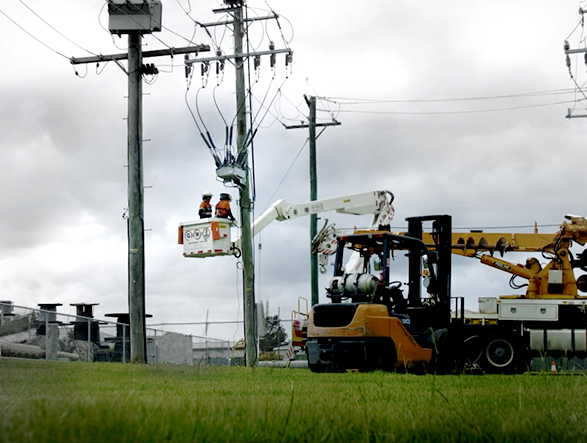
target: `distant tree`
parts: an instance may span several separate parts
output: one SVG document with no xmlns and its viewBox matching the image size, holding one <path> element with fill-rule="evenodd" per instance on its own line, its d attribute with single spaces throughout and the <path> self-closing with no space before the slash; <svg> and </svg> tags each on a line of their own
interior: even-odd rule
<svg viewBox="0 0 587 443">
<path fill-rule="evenodd" d="M 286 332 L 281 323 L 279 316 L 270 316 L 265 318 L 266 328 L 266 334 L 259 338 L 259 342 L 260 352 L 269 352 L 279 347 L 288 343 L 288 338 Z"/>
</svg>

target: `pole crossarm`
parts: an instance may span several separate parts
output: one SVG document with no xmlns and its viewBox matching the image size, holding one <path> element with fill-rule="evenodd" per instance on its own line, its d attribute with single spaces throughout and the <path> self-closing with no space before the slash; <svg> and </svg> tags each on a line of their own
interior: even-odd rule
<svg viewBox="0 0 587 443">
<path fill-rule="evenodd" d="M 161 50 L 146 51 L 141 54 L 143 58 L 151 57 L 170 56 L 177 54 L 184 54 L 204 52 L 210 52 L 210 45 L 199 45 Z M 101 55 L 90 57 L 70 58 L 71 64 L 75 65 L 80 64 L 104 62 L 112 61 L 127 60 L 128 58 L 128 53 L 122 53 L 124 54 Z"/>
<path fill-rule="evenodd" d="M 233 25 L 233 20 L 225 21 L 209 23 L 201 23 L 197 22 L 198 25 L 203 28 L 209 27 L 229 25 Z M 265 20 L 276 19 L 280 18 L 278 14 L 271 15 L 273 16 L 258 17 L 243 19 L 243 22 L 251 22 Z M 213 12 L 226 12 L 226 10 L 216 10 Z"/>
<path fill-rule="evenodd" d="M 587 48 L 580 48 L 576 49 L 567 49 L 565 50 L 565 54 L 572 54 L 583 53 L 587 53 Z"/>
<path fill-rule="evenodd" d="M 337 126 L 341 125 L 341 122 L 335 121 L 334 122 L 324 123 L 316 123 L 315 126 L 318 127 Z M 308 128 L 311 126 L 308 124 L 303 124 L 299 125 L 285 126 L 285 129 L 293 129 Z"/>
<path fill-rule="evenodd" d="M 261 56 L 275 54 L 286 53 L 293 54 L 293 51 L 290 49 L 275 49 L 273 50 L 261 51 L 246 53 L 239 53 L 231 55 L 226 55 L 211 57 L 202 58 L 190 60 L 186 60 L 184 64 L 189 65 L 196 63 L 215 61 L 223 61 L 233 59 L 249 57 Z"/>
</svg>

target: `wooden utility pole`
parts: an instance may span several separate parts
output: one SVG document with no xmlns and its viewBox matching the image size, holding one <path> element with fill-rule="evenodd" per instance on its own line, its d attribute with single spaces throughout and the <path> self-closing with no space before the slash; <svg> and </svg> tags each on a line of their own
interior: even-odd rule
<svg viewBox="0 0 587 443">
<path fill-rule="evenodd" d="M 145 272 L 143 171 L 142 148 L 142 76 L 145 71 L 143 64 L 142 41 L 142 34 L 160 30 L 160 4 L 158 14 L 141 2 L 138 7 L 127 4 L 109 5 L 110 21 L 110 32 L 118 34 L 128 34 L 128 54 L 79 58 L 70 59 L 72 64 L 96 63 L 106 61 L 116 61 L 128 59 L 128 66 L 125 72 L 128 77 L 128 218 L 127 222 L 128 236 L 128 293 L 130 332 L 130 361 L 134 363 L 147 363 L 146 343 Z M 170 56 L 180 53 L 196 53 L 210 50 L 209 46 L 199 45 L 187 48 L 153 51 L 148 56 Z"/>
<path fill-rule="evenodd" d="M 144 234 L 144 198 L 142 142 L 143 138 L 142 129 L 142 77 L 141 73 L 142 61 L 141 35 L 137 31 L 129 33 L 128 60 L 128 221 L 128 297 L 130 320 L 130 363 L 147 363 L 146 349 L 145 296 L 145 281 Z"/>
<path fill-rule="evenodd" d="M 245 353 L 247 366 L 254 366 L 257 361 L 257 336 L 254 283 L 254 267 L 251 225 L 251 205 L 248 166 L 248 150 L 246 145 L 247 131 L 246 113 L 247 109 L 246 103 L 243 46 L 243 35 L 244 31 L 243 24 L 242 5 L 239 4 L 234 10 L 234 21 L 233 21 L 235 53 L 236 83 L 237 127 L 237 149 L 238 157 L 242 159 L 242 165 L 246 166 L 245 180 L 239 188 L 241 225 L 242 240 L 241 244 L 243 268 L 243 292 L 244 330 L 246 348 Z"/>
<path fill-rule="evenodd" d="M 243 37 L 247 34 L 246 27 L 248 22 L 279 18 L 276 14 L 266 17 L 256 17 L 252 19 L 243 17 L 244 0 L 224 0 L 226 7 L 213 11 L 219 13 L 228 13 L 232 15 L 232 20 L 204 24 L 200 23 L 201 27 L 225 26 L 232 24 L 234 35 L 234 54 L 226 55 L 219 53 L 215 56 L 190 60 L 186 60 L 186 65 L 216 61 L 234 60 L 236 73 L 237 143 L 237 161 L 233 164 L 223 164 L 217 170 L 217 176 L 228 182 L 236 184 L 239 188 L 241 227 L 241 249 L 243 269 L 243 293 L 244 331 L 246 347 L 245 353 L 247 366 L 254 366 L 257 362 L 257 345 L 258 337 L 254 282 L 253 236 L 251 230 L 252 201 L 250 195 L 250 175 L 248 145 L 253 137 L 247 127 L 247 114 L 250 110 L 247 105 L 247 99 L 245 81 L 245 61 L 250 57 L 260 57 L 266 55 L 274 55 L 279 53 L 292 54 L 291 49 L 276 49 L 272 47 L 267 51 L 243 52 Z M 232 174 L 236 169 L 237 175 Z"/>
<path fill-rule="evenodd" d="M 310 200 L 313 201 L 317 200 L 317 182 L 316 149 L 316 96 L 306 97 L 307 103 L 309 107 L 309 161 L 310 183 Z M 311 305 L 319 304 L 319 282 L 318 259 L 318 255 L 312 252 L 311 257 Z M 318 214 L 312 214 L 310 220 L 310 243 L 317 236 Z M 312 248 L 312 244 L 309 246 Z"/>
<path fill-rule="evenodd" d="M 309 161 L 310 183 L 310 200 L 313 201 L 317 200 L 317 178 L 316 127 L 336 126 L 342 124 L 337 121 L 328 123 L 316 124 L 316 97 L 312 96 L 304 96 L 309 109 L 308 124 L 289 126 L 285 129 L 309 128 Z M 319 281 L 318 258 L 317 254 L 311 253 L 311 305 L 319 304 Z M 318 214 L 312 214 L 310 220 L 310 241 L 312 249 L 312 242 L 317 233 Z"/>
</svg>

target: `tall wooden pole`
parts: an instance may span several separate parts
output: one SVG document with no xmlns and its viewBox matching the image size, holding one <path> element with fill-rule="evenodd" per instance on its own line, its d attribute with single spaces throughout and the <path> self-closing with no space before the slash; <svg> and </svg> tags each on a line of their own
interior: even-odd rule
<svg viewBox="0 0 587 443">
<path fill-rule="evenodd" d="M 310 200 L 313 201 L 317 200 L 317 180 L 316 131 L 316 127 L 336 126 L 341 124 L 335 120 L 330 123 L 326 123 L 316 124 L 316 97 L 303 95 L 309 109 L 308 124 L 286 126 L 286 129 L 309 128 L 309 160 L 310 182 Z M 318 260 L 317 254 L 311 254 L 311 300 L 312 306 L 319 303 L 319 283 Z M 310 220 L 310 241 L 312 242 L 317 234 L 317 222 L 318 218 L 317 214 L 312 214 Z"/>
<path fill-rule="evenodd" d="M 245 183 L 239 188 L 240 200 L 241 230 L 242 240 L 241 244 L 243 268 L 243 301 L 245 338 L 246 348 L 245 353 L 247 366 L 254 366 L 257 361 L 257 335 L 255 305 L 254 278 L 254 266 L 251 227 L 251 211 L 250 186 L 248 166 L 249 164 L 247 148 L 245 144 L 247 135 L 245 82 L 243 50 L 243 16 L 242 5 L 234 9 L 234 31 L 236 78 L 237 128 L 237 144 L 238 156 L 243 159 L 242 164 L 246 172 Z"/>
<path fill-rule="evenodd" d="M 187 47 L 142 52 L 142 34 L 161 30 L 161 5 L 152 5 L 153 9 L 136 7 L 131 4 L 136 2 L 109 2 L 108 9 L 110 18 L 109 29 L 112 34 L 128 34 L 128 52 L 123 54 L 103 55 L 70 59 L 72 64 L 98 63 L 108 61 L 115 61 L 127 75 L 128 79 L 128 155 L 128 214 L 127 225 L 128 247 L 128 293 L 130 336 L 130 361 L 136 363 L 147 363 L 146 343 L 144 223 L 144 199 L 142 145 L 143 138 L 142 129 L 142 89 L 143 57 L 171 56 L 178 54 L 196 53 L 210 50 L 209 45 L 194 45 Z M 128 59 L 128 72 L 118 61 Z"/>
<path fill-rule="evenodd" d="M 144 235 L 143 167 L 142 152 L 142 84 L 141 68 L 142 64 L 141 34 L 137 31 L 129 33 L 128 64 L 128 221 L 128 255 L 129 277 L 128 285 L 130 324 L 130 359 L 132 363 L 146 363 L 145 286 Z"/>
<path fill-rule="evenodd" d="M 316 138 L 316 97 L 308 96 L 309 116 L 309 152 L 310 190 L 310 200 L 313 201 L 317 200 L 317 183 Z M 319 283 L 318 258 L 318 254 L 311 254 L 311 305 L 319 304 Z M 311 243 L 317 234 L 317 228 L 318 218 L 317 214 L 312 214 L 310 221 L 310 237 Z"/>
</svg>

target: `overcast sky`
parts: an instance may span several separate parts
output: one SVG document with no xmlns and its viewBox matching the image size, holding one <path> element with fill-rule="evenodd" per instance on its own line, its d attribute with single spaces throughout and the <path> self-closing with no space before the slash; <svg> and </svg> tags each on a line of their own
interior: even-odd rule
<svg viewBox="0 0 587 443">
<path fill-rule="evenodd" d="M 569 107 L 576 115 L 587 114 L 566 67 L 563 42 L 568 38 L 572 48 L 582 45 L 577 1 L 450 0 L 443 2 L 317 0 L 275 1 L 250 0 L 249 17 L 268 15 L 270 8 L 280 15 L 280 21 L 255 22 L 250 27 L 251 50 L 266 50 L 271 39 L 279 49 L 287 45 L 295 52 L 292 70 L 287 71 L 281 54 L 273 73 L 265 56 L 258 76 L 251 76 L 255 125 L 260 124 L 254 147 L 256 217 L 277 198 L 296 203 L 309 200 L 307 130 L 283 128 L 306 120 L 308 111 L 302 94 L 317 95 L 320 122 L 336 118 L 342 125 L 326 129 L 318 140 L 318 197 L 326 198 L 386 188 L 395 194 L 395 229 L 405 228 L 405 217 L 440 213 L 453 215 L 453 226 L 463 229 L 501 227 L 504 232 L 522 231 L 511 226 L 547 225 L 539 230 L 554 233 L 566 213 L 585 215 L 585 119 L 564 119 Z M 72 313 L 71 302 L 99 303 L 95 315 L 127 311 L 127 230 L 123 215 L 127 206 L 126 146 L 126 74 L 114 63 L 73 67 L 67 58 L 126 52 L 126 38 L 112 37 L 108 31 L 108 16 L 104 0 L 10 1 L 0 5 L 1 68 L 0 133 L 0 299 L 31 307 L 43 302 L 64 303 L 61 312 Z M 199 114 L 218 145 L 223 145 L 225 122 L 232 122 L 236 111 L 233 68 L 227 64 L 223 79 L 213 70 L 205 82 L 196 63 L 188 91 L 182 56 L 144 60 L 157 65 L 161 74 L 144 85 L 144 163 L 146 244 L 146 304 L 151 324 L 205 321 L 207 310 L 211 321 L 242 320 L 241 272 L 236 258 L 185 259 L 177 242 L 177 225 L 196 218 L 202 191 L 227 192 L 236 199 L 238 192 L 215 180 L 215 164 L 201 138 L 191 113 Z M 270 313 L 288 319 L 300 296 L 309 298 L 309 218 L 271 224 L 261 235 L 262 251 L 256 249 L 257 299 L 269 303 Z M 209 23 L 224 20 L 216 0 L 163 0 L 163 31 L 144 38 L 144 51 L 202 43 L 232 54 L 232 34 L 222 26 L 210 28 L 212 38 L 193 22 Z M 510 294 L 509 276 L 470 259 L 454 259 L 453 295 L 466 296 L 468 309 L 477 309 L 476 297 Z M 323 214 L 340 227 L 367 226 L 371 217 Z M 210 327 L 209 336 L 241 339 L 242 332 L 227 325 Z M 587 78 L 582 56 L 572 56 L 572 72 L 580 86 Z M 203 334 L 203 327 L 168 327 L 164 329 Z M 319 282 L 326 288 L 332 269 Z"/>
</svg>

